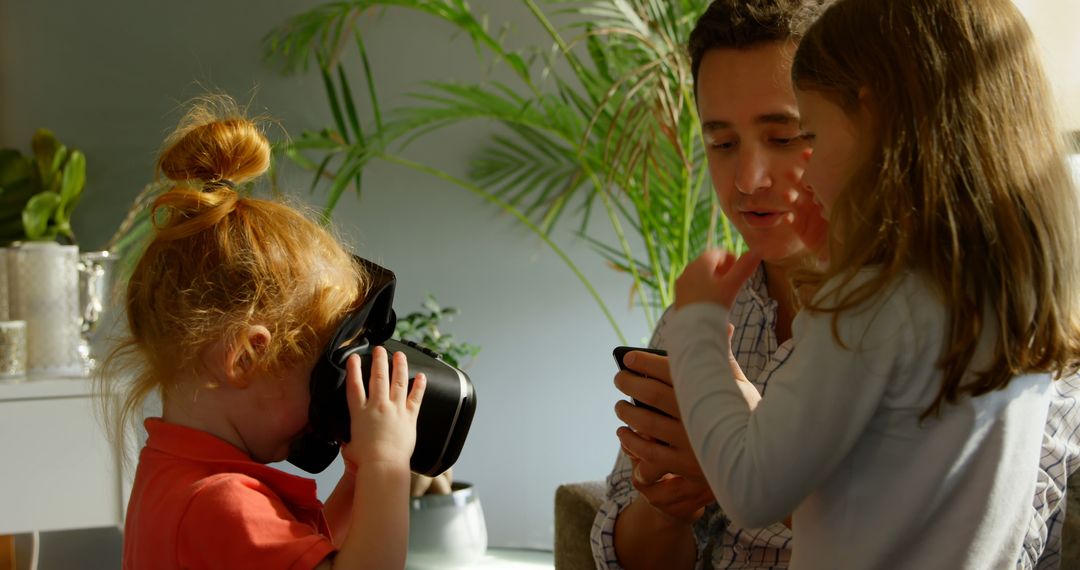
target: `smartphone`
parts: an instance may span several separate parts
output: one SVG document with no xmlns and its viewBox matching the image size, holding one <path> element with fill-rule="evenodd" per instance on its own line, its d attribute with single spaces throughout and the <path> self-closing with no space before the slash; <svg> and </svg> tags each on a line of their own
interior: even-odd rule
<svg viewBox="0 0 1080 570">
<path fill-rule="evenodd" d="M 623 364 L 623 359 L 628 352 L 637 351 L 663 356 L 667 356 L 667 351 L 660 349 L 625 346 L 617 346 L 613 351 L 613 356 L 621 370 L 630 370 Z M 652 406 L 640 402 L 632 398 L 634 405 L 649 410 L 667 417 L 673 417 L 668 414 Z"/>
</svg>

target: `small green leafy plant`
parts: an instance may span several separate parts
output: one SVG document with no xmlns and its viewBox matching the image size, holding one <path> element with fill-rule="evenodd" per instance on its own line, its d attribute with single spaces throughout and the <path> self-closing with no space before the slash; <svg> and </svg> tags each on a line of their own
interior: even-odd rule
<svg viewBox="0 0 1080 570">
<path fill-rule="evenodd" d="M 25 156 L 15 149 L 0 149 L 0 244 L 6 245 L 19 241 L 60 240 L 74 244 L 75 237 L 70 224 L 71 215 L 81 195 L 86 179 L 86 159 L 81 151 L 68 148 L 57 140 L 53 133 L 45 129 L 39 129 L 32 138 L 32 156 Z"/>
<path fill-rule="evenodd" d="M 433 296 L 428 295 L 422 306 L 423 310 L 410 313 L 398 319 L 395 331 L 395 337 L 403 341 L 412 341 L 439 353 L 446 362 L 459 368 L 477 355 L 480 350 L 479 346 L 457 341 L 451 334 L 442 332 L 439 327 L 443 319 L 449 320 L 458 313 L 457 309 L 450 307 L 441 307 Z"/>
</svg>

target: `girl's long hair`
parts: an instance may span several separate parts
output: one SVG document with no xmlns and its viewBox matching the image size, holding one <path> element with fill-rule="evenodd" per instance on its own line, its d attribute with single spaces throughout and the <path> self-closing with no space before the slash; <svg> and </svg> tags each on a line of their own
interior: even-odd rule
<svg viewBox="0 0 1080 570">
<path fill-rule="evenodd" d="M 829 312 L 835 316 L 880 294 L 906 272 L 914 271 L 932 281 L 949 313 L 945 344 L 939 364 L 944 376 L 941 389 L 926 416 L 966 394 L 976 396 L 1006 386 L 1015 375 L 1032 372 L 1075 373 L 1080 352 L 1078 234 L 1080 206 L 1065 157 L 1064 135 L 1053 110 L 1049 88 L 1029 26 L 1010 0 L 841 0 L 830 7 L 803 37 L 792 68 L 797 89 L 818 92 L 853 113 L 863 103 L 872 118 L 875 155 L 837 199 L 829 220 L 839 239 L 831 239 L 830 267 L 816 278 L 817 284 L 836 279 L 840 286 L 851 285 L 843 298 L 819 300 L 808 309 Z M 966 376 L 984 327 L 995 327 L 997 342 L 989 367 Z M 873 278 L 855 287 L 852 281 L 860 268 L 880 268 Z"/>
</svg>

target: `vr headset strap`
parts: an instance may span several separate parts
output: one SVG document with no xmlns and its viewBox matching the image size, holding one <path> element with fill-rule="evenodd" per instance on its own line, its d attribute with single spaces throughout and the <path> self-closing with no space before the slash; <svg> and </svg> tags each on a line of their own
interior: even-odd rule
<svg viewBox="0 0 1080 570">
<path fill-rule="evenodd" d="M 393 272 L 361 257 L 354 256 L 355 260 L 365 269 L 372 281 L 366 297 L 368 301 L 361 308 L 347 316 L 339 327 L 327 348 L 330 355 L 347 341 L 357 338 L 360 334 L 372 346 L 382 344 L 393 335 L 396 324 L 396 315 L 392 308 L 397 276 Z"/>
</svg>

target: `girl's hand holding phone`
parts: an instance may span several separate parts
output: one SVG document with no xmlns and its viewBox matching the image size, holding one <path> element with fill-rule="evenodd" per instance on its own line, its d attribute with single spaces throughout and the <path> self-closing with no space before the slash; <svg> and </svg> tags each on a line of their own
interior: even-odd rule
<svg viewBox="0 0 1080 570">
<path fill-rule="evenodd" d="M 347 360 L 347 397 L 351 420 L 351 440 L 341 451 L 346 460 L 357 464 L 366 463 L 382 463 L 408 466 L 416 441 L 416 423 L 427 380 L 423 374 L 418 374 L 410 392 L 408 388 L 408 367 L 405 355 L 401 353 L 394 353 L 392 367 L 388 367 L 389 358 L 386 349 L 380 346 L 371 351 L 371 376 L 366 394 L 362 382 L 361 361 L 359 356 L 353 355 Z"/>
</svg>

